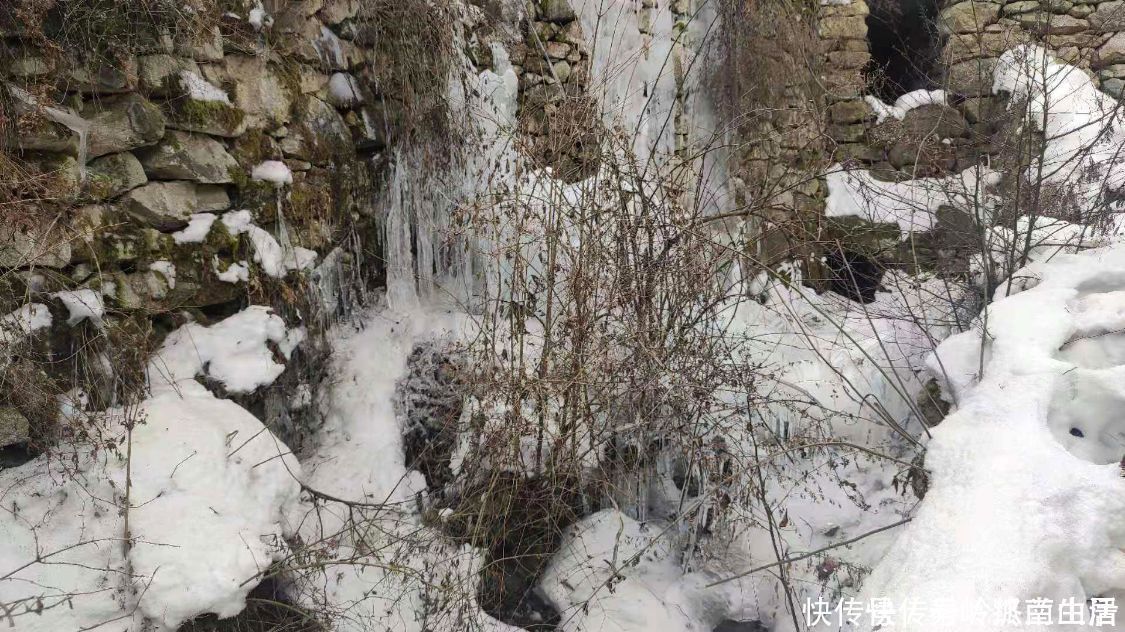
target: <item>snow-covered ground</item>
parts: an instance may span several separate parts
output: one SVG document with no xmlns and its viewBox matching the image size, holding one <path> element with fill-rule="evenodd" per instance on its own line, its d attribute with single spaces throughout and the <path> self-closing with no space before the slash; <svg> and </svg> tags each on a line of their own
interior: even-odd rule
<svg viewBox="0 0 1125 632">
<path fill-rule="evenodd" d="M 575 632 L 709 632 L 723 621 L 759 621 L 772 632 L 804 630 L 803 604 L 852 598 L 898 605 L 928 601 L 935 616 L 878 627 L 868 611 L 842 627 L 915 631 L 1027 629 L 975 616 L 976 603 L 992 608 L 1038 598 L 1076 605 L 1087 628 L 1098 599 L 1125 598 L 1125 484 L 1118 467 L 1125 443 L 1119 412 L 1125 398 L 1125 245 L 1114 233 L 1094 235 L 1081 225 L 1030 219 L 1009 228 L 988 228 L 990 251 L 977 262 L 1004 277 L 1007 246 L 1031 234 L 1036 248 L 977 320 L 972 292 L 935 277 L 889 275 L 874 304 L 861 305 L 802 287 L 798 269 L 732 280 L 745 291 L 716 310 L 732 349 L 729 362 L 760 372 L 746 418 L 702 433 L 738 454 L 725 505 L 707 534 L 684 518 L 700 506 L 671 508 L 643 518 L 609 505 L 572 525 L 537 584 L 561 616 L 560 630 Z M 494 48 L 494 68 L 451 83 L 450 93 L 474 120 L 483 149 L 456 166 L 460 190 L 446 192 L 446 206 L 414 204 L 427 181 L 400 153 L 386 205 L 387 293 L 328 332 L 333 358 L 314 403 L 324 418 L 314 448 L 300 460 L 249 411 L 208 391 L 202 381 L 242 395 L 273 383 L 308 333 L 257 305 L 208 327 L 190 322 L 170 334 L 148 366 L 150 393 L 136 409 L 103 411 L 87 423 L 109 441 L 72 443 L 20 467 L 0 471 L 0 601 L 7 621 L 19 630 L 171 630 L 198 614 L 235 615 L 273 562 L 287 563 L 280 581 L 294 601 L 328 616 L 336 632 L 514 630 L 483 613 L 476 601 L 482 551 L 446 540 L 425 516 L 426 479 L 406 466 L 403 419 L 393 402 L 417 343 L 469 344 L 481 325 L 474 301 L 503 291 L 503 266 L 488 268 L 440 240 L 456 205 L 483 195 L 559 195 L 561 204 L 587 185 L 555 183 L 550 173 L 496 175 L 496 164 L 518 160 L 505 135 L 515 113 L 517 79 L 502 48 Z M 637 130 L 630 152 L 658 161 L 675 147 L 663 125 L 678 89 L 663 59 L 673 53 L 671 20 L 649 25 L 655 45 L 643 36 L 631 2 L 583 3 L 579 16 L 588 34 L 606 123 Z M 996 173 L 975 170 L 947 178 L 882 184 L 863 172 L 829 173 L 829 213 L 898 223 L 904 232 L 930 229 L 940 204 L 973 210 Z M 998 89 L 1029 97 L 1054 131 L 1083 131 L 1107 106 L 1096 89 L 1031 47 L 1007 55 L 995 78 Z M 311 269 L 316 254 L 280 243 L 236 210 L 220 218 L 230 231 L 251 236 L 256 264 L 273 277 Z M 0 349 L 52 323 L 45 305 L 31 304 L 0 319 Z M 933 430 L 922 425 L 915 398 L 933 376 L 955 411 Z M 1050 165 L 1097 171 L 1112 185 L 1119 166 L 1110 159 L 1089 161 L 1066 143 L 1048 150 Z M 100 295 L 60 295 L 74 323 L 103 316 Z M 1068 97 L 1057 109 L 1026 75 L 1028 59 L 1047 63 L 1044 86 L 1056 81 Z M 180 244 L 200 241 L 218 217 L 201 213 L 174 237 Z M 923 450 L 931 484 L 920 503 L 906 479 Z M 879 111 L 892 117 L 945 96 L 926 92 Z M 726 183 L 703 180 L 701 198 L 722 205 Z M 284 186 L 289 172 L 265 163 L 255 176 Z M 714 125 L 704 102 L 690 124 L 704 137 Z M 679 499 L 668 466 L 652 484 Z M 245 280 L 245 267 L 232 268 L 231 281 Z M 1085 188 L 1086 200 L 1101 199 L 1103 191 Z"/>
</svg>

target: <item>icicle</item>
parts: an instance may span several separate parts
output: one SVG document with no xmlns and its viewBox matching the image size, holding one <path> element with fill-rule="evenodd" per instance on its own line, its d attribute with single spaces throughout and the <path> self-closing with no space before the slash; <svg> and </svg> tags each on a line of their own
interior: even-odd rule
<svg viewBox="0 0 1125 632">
<path fill-rule="evenodd" d="M 393 170 L 388 188 L 385 231 L 384 239 L 387 276 L 387 297 L 389 306 L 395 309 L 411 309 L 418 303 L 413 272 L 414 265 L 411 247 L 411 226 L 406 208 L 407 186 L 403 172 L 405 162 L 401 153 L 396 151 Z"/>
</svg>

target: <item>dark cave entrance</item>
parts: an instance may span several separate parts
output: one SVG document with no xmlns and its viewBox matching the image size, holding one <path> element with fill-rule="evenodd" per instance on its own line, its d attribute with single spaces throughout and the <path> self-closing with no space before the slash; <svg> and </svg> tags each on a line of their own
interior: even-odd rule
<svg viewBox="0 0 1125 632">
<path fill-rule="evenodd" d="M 825 251 L 823 260 L 827 270 L 827 290 L 861 304 L 867 304 L 875 301 L 885 269 L 874 259 L 857 252 L 843 249 Z"/>
<path fill-rule="evenodd" d="M 899 96 L 916 89 L 932 89 L 937 85 L 935 80 L 937 61 L 940 57 L 941 41 L 937 27 L 939 9 L 937 0 L 870 0 L 869 5 L 870 13 L 866 19 L 871 59 L 864 71 L 869 92 L 886 102 L 893 103 Z"/>
</svg>

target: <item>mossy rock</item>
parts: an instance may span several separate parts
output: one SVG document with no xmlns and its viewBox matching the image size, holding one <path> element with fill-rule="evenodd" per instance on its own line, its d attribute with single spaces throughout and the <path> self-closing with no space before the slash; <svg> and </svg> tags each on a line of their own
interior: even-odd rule
<svg viewBox="0 0 1125 632">
<path fill-rule="evenodd" d="M 98 201 L 113 198 L 144 184 L 148 181 L 143 168 L 135 156 L 128 152 L 122 152 L 107 155 L 91 161 L 87 167 L 87 175 L 83 193 L 89 198 Z"/>
<path fill-rule="evenodd" d="M 205 101 L 183 97 L 166 102 L 162 108 L 167 118 L 168 127 L 179 130 L 197 132 L 224 137 L 237 137 L 245 133 L 247 126 L 246 114 L 242 109 L 220 101 Z"/>
</svg>

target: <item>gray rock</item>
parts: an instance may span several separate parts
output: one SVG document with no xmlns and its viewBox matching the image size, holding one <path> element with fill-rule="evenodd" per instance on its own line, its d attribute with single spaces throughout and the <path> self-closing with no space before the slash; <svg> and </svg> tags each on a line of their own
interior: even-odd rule
<svg viewBox="0 0 1125 632">
<path fill-rule="evenodd" d="M 963 62 L 951 65 L 947 70 L 947 89 L 966 96 L 985 96 L 992 93 L 993 72 L 996 64 L 996 59 L 985 58 L 981 59 Z"/>
<path fill-rule="evenodd" d="M 1057 15 L 1046 12 L 1033 12 L 1018 15 L 1015 18 L 1024 29 L 1043 34 L 1065 35 L 1082 33 L 1091 27 L 1087 20 L 1066 15 Z"/>
<path fill-rule="evenodd" d="M 856 99 L 837 102 L 829 107 L 829 114 L 832 122 L 840 124 L 856 123 L 864 121 L 872 117 L 872 112 L 868 106 L 863 100 Z"/>
<path fill-rule="evenodd" d="M 1001 5 L 989 2 L 978 2 L 974 0 L 967 0 L 948 7 L 941 12 L 939 19 L 939 29 L 946 35 L 956 33 L 970 33 L 982 31 L 986 26 L 997 21 Z"/>
<path fill-rule="evenodd" d="M 1092 66 L 1097 69 L 1116 64 L 1125 63 L 1125 33 L 1116 33 L 1100 47 L 1098 48 L 1096 57 L 1093 61 Z"/>
<path fill-rule="evenodd" d="M 30 437 L 30 426 L 26 417 L 15 408 L 8 406 L 0 407 L 0 447 L 5 447 L 16 444 L 29 442 Z"/>
<path fill-rule="evenodd" d="M 191 58 L 198 61 L 209 62 L 220 61 L 223 57 L 223 39 L 218 25 L 206 30 L 184 29 L 174 43 L 174 50 L 179 55 Z"/>
<path fill-rule="evenodd" d="M 338 157 L 351 155 L 355 152 L 351 135 L 346 123 L 338 111 L 323 101 L 307 95 L 299 101 L 297 106 L 291 134 L 280 142 L 281 147 L 287 156 L 316 164 L 325 164 Z"/>
<path fill-rule="evenodd" d="M 253 127 L 273 127 L 288 123 L 290 117 L 291 97 L 278 73 L 262 58 L 239 55 L 232 55 L 224 58 L 222 64 L 212 64 L 203 68 L 205 78 L 215 85 L 233 85 L 233 104 L 246 114 L 249 125 Z"/>
<path fill-rule="evenodd" d="M 0 267 L 5 268 L 31 267 L 33 266 L 60 269 L 65 267 L 71 262 L 73 254 L 69 236 L 53 224 L 45 226 L 38 226 L 24 230 L 7 227 L 0 228 Z"/>
<path fill-rule="evenodd" d="M 153 182 L 131 191 L 124 197 L 124 208 L 132 216 L 152 227 L 162 231 L 173 231 L 184 227 L 191 214 L 202 212 L 222 211 L 230 207 L 229 197 L 223 187 L 214 185 L 198 184 L 190 182 L 177 181 L 175 182 Z"/>
<path fill-rule="evenodd" d="M 323 0 L 323 5 L 317 15 L 322 21 L 331 26 L 337 25 L 347 20 L 355 18 L 358 14 L 360 9 L 360 0 Z"/>
<path fill-rule="evenodd" d="M 148 181 L 143 168 L 141 164 L 134 155 L 128 152 L 122 152 L 104 156 L 91 161 L 87 167 L 86 193 L 95 199 L 102 200 L 113 198 L 144 184 Z"/>
<path fill-rule="evenodd" d="M 88 156 L 93 157 L 124 151 L 156 143 L 163 137 L 165 129 L 165 119 L 159 108 L 138 94 L 131 94 L 98 101 L 82 111 L 84 116 L 91 124 L 88 143 Z"/>
<path fill-rule="evenodd" d="M 181 131 L 170 130 L 158 145 L 140 150 L 137 153 L 146 175 L 152 179 L 190 180 L 202 183 L 218 184 L 232 182 L 231 171 L 238 168 L 238 164 L 222 144 L 210 137 Z"/>
<path fill-rule="evenodd" d="M 138 57 L 138 81 L 140 89 L 153 96 L 167 96 L 178 91 L 178 77 L 181 72 L 188 71 L 199 74 L 200 70 L 195 61 L 164 54 L 155 54 Z"/>
<path fill-rule="evenodd" d="M 170 128 L 185 131 L 198 132 L 215 136 L 234 138 L 242 135 L 249 125 L 245 111 L 232 105 L 218 101 L 205 101 L 183 97 L 166 102 L 162 108 L 167 118 L 166 125 Z"/>
<path fill-rule="evenodd" d="M 137 59 L 132 56 L 127 56 L 112 63 L 107 63 L 103 60 L 81 63 L 73 60 L 65 64 L 67 71 L 60 80 L 60 87 L 68 91 L 75 91 L 91 94 L 119 94 L 135 89 L 137 80 Z"/>
<path fill-rule="evenodd" d="M 538 12 L 540 19 L 548 22 L 559 23 L 568 23 L 574 21 L 577 17 L 575 12 L 567 0 L 538 0 Z"/>
<path fill-rule="evenodd" d="M 1088 16 L 1087 20 L 1092 30 L 1103 32 L 1114 32 L 1125 29 L 1125 1 L 1119 0 L 1110 1 L 1098 5 L 1096 10 Z"/>
<path fill-rule="evenodd" d="M 821 19 L 817 26 L 817 31 L 820 38 L 825 39 L 864 40 L 867 35 L 867 26 L 864 16 L 834 16 Z"/>
</svg>

